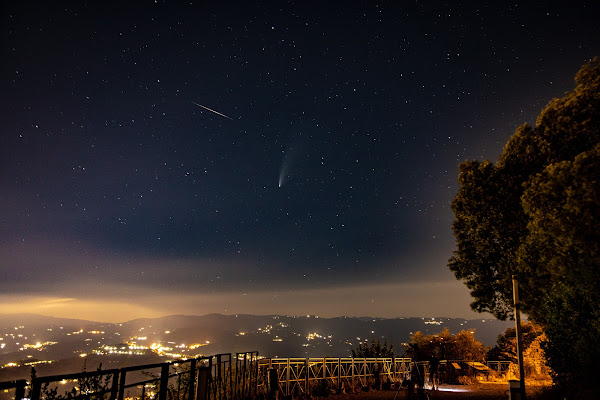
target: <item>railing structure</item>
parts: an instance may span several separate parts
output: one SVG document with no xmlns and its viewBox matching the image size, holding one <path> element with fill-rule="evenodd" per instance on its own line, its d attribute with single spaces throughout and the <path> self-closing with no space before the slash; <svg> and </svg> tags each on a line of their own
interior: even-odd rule
<svg viewBox="0 0 600 400">
<path fill-rule="evenodd" d="M 427 381 L 429 374 L 429 361 L 414 362 L 409 358 L 290 358 L 260 359 L 257 351 L 242 353 L 222 354 L 185 360 L 113 369 L 32 378 L 30 383 L 24 380 L 0 382 L 0 390 L 14 392 L 14 400 L 30 399 L 37 400 L 124 400 L 133 398 L 143 400 L 246 400 L 260 398 L 273 398 L 277 391 L 284 396 L 297 397 L 311 395 L 327 395 L 327 391 L 342 392 L 380 385 L 386 382 L 400 384 L 405 378 L 410 378 L 411 370 L 416 371 Z M 460 375 L 473 374 L 467 367 L 468 362 L 462 360 L 440 361 L 439 382 L 452 382 Z M 488 361 L 487 365 L 492 370 L 503 373 L 509 369 L 510 361 Z"/>
<path fill-rule="evenodd" d="M 0 382 L 0 391 L 7 391 L 14 390 L 15 394 L 14 398 L 20 400 L 25 397 L 25 390 L 28 384 L 27 380 L 22 379 L 20 380 L 10 381 L 4 382 Z"/>
<path fill-rule="evenodd" d="M 504 374 L 509 371 L 510 367 L 511 361 L 487 361 L 486 364 L 490 369 L 498 373 L 499 374 Z"/>
<path fill-rule="evenodd" d="M 329 389 L 341 392 L 346 389 L 354 390 L 356 386 L 364 387 L 378 379 L 382 382 L 388 379 L 395 382 L 402 380 L 410 371 L 409 365 L 411 360 L 406 358 L 282 358 L 275 359 L 264 359 L 259 362 L 259 376 L 269 377 L 269 370 L 273 371 L 271 381 L 263 379 L 261 386 L 268 392 L 268 385 L 275 385 L 272 381 L 276 379 L 278 389 L 283 396 L 298 396 L 302 394 L 307 395 L 311 393 L 317 384 L 324 385 Z M 272 386 L 270 390 L 276 389 Z"/>
<path fill-rule="evenodd" d="M 47 400 L 123 400 L 130 398 L 164 400 L 226 400 L 247 399 L 256 397 L 258 376 L 258 352 L 236 353 L 236 366 L 232 364 L 233 358 L 231 354 L 221 354 L 184 360 L 114 369 L 39 377 L 33 377 L 30 383 L 24 380 L 4 382 L 0 382 L 0 390 L 14 392 L 14 399 Z"/>
<path fill-rule="evenodd" d="M 253 351 L 255 352 L 236 353 L 235 381 L 234 383 L 236 399 L 248 399 L 257 398 L 259 377 L 259 362 L 258 351 Z"/>
<path fill-rule="evenodd" d="M 210 365 L 210 375 L 207 379 L 209 380 L 209 392 L 208 394 L 212 400 L 225 400 L 232 399 L 232 393 L 233 389 L 232 385 L 233 379 L 231 367 L 232 363 L 232 357 L 230 353 L 219 354 L 212 357 L 211 362 L 214 358 L 216 362 L 214 366 Z M 199 399 L 204 399 L 207 397 L 203 397 Z"/>
<path fill-rule="evenodd" d="M 483 375 L 487 376 L 491 371 L 499 376 L 506 374 L 510 370 L 511 361 L 486 361 L 483 365 L 487 366 L 490 370 L 485 370 L 475 366 L 476 363 L 471 360 L 441 360 L 438 366 L 438 381 L 441 383 L 459 383 L 459 377 L 475 377 Z M 417 364 L 419 368 L 419 373 L 423 374 L 426 381 L 428 380 L 430 368 L 429 361 L 419 361 Z"/>
</svg>

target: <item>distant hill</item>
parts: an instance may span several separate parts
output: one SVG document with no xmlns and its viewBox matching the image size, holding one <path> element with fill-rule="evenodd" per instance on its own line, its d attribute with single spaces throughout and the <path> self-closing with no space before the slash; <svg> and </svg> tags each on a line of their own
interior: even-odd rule
<svg viewBox="0 0 600 400">
<path fill-rule="evenodd" d="M 227 353 L 258 351 L 261 356 L 273 358 L 300 357 L 348 357 L 360 341 L 373 338 L 394 345 L 396 355 L 403 356 L 402 343 L 410 341 L 410 335 L 418 331 L 428 334 L 438 333 L 447 327 L 453 334 L 463 330 L 474 330 L 476 338 L 487 346 L 493 345 L 499 335 L 515 323 L 488 319 L 467 320 L 456 318 L 386 318 L 354 317 L 320 318 L 315 316 L 247 315 L 231 315 L 211 314 L 200 316 L 177 315 L 147 319 L 137 319 L 121 323 L 109 323 L 26 314 L 0 314 L 0 381 L 28 378 L 34 364 L 39 376 L 65 372 L 77 372 L 85 368 L 92 371 L 102 362 L 104 369 L 160 362 L 161 360 Z M 134 344 L 146 350 L 128 353 L 128 348 Z M 126 349 L 124 353 L 109 352 L 117 348 Z M 163 352 L 158 352 L 157 347 L 163 348 Z"/>
<path fill-rule="evenodd" d="M 105 325 L 105 323 L 96 322 L 92 321 L 75 319 L 63 318 L 26 313 L 20 314 L 12 314 L 0 313 L 0 329 L 25 325 L 31 327 L 57 326 L 80 327 L 85 327 L 101 325 Z"/>
<path fill-rule="evenodd" d="M 314 316 L 246 315 L 231 315 L 211 314 L 200 316 L 174 315 L 158 318 L 137 319 L 118 324 L 52 317 L 30 314 L 0 314 L 0 331 L 3 336 L 17 332 L 32 343 L 50 341 L 59 343 L 48 348 L 53 358 L 62 358 L 60 352 L 67 352 L 64 357 L 83 352 L 91 352 L 94 347 L 116 341 L 125 342 L 144 337 L 146 341 L 184 344 L 203 343 L 203 353 L 210 354 L 255 350 L 268 357 L 349 356 L 360 340 L 375 338 L 395 345 L 396 353 L 402 353 L 401 343 L 410 341 L 410 334 L 421 330 L 425 334 L 436 333 L 447 327 L 453 334 L 463 330 L 475 330 L 476 338 L 488 347 L 496 342 L 497 336 L 507 328 L 513 326 L 512 322 L 487 319 L 468 320 L 457 318 L 387 318 L 353 317 L 319 318 Z M 19 350 L 5 337 L 4 348 L 0 350 L 0 356 Z M 103 332 L 94 335 L 88 332 Z"/>
</svg>

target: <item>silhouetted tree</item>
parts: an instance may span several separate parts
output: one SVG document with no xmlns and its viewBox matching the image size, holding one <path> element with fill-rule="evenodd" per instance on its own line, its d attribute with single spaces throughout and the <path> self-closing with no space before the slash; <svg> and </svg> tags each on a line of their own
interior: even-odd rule
<svg viewBox="0 0 600 400">
<path fill-rule="evenodd" d="M 489 349 L 486 355 L 486 360 L 495 360 L 517 362 L 516 332 L 516 328 L 507 328 L 503 334 L 498 335 L 497 343 L 493 347 Z M 543 332 L 541 326 L 530 322 L 521 324 L 522 339 L 524 352 Z"/>
<path fill-rule="evenodd" d="M 508 141 L 496 165 L 488 161 L 469 161 L 459 164 L 459 190 L 452 203 L 455 219 L 453 226 L 457 248 L 449 262 L 449 269 L 470 288 L 474 300 L 471 306 L 475 311 L 490 312 L 502 320 L 512 315 L 512 293 L 511 278 L 514 273 L 519 279 L 522 310 L 534 321 L 541 324 L 548 340 L 544 346 L 547 360 L 558 382 L 576 382 L 584 386 L 592 384 L 596 370 L 594 364 L 600 357 L 600 231 L 600 59 L 596 58 L 581 68 L 575 78 L 576 88 L 561 98 L 552 100 L 541 113 L 534 127 L 522 125 Z"/>
<path fill-rule="evenodd" d="M 474 335 L 474 331 L 461 331 L 453 336 L 447 328 L 440 333 L 429 335 L 425 335 L 419 331 L 411 336 L 411 342 L 405 345 L 405 356 L 418 360 L 430 360 L 434 355 L 440 359 L 455 360 L 483 361 L 485 353 L 483 344 L 476 339 Z"/>
<path fill-rule="evenodd" d="M 359 358 L 366 358 L 379 357 L 383 358 L 388 357 L 394 357 L 393 344 L 390 344 L 388 348 L 387 339 L 382 345 L 379 339 L 376 342 L 373 337 L 370 342 L 366 340 L 364 342 L 359 344 L 357 349 L 352 349 L 352 357 Z"/>
</svg>

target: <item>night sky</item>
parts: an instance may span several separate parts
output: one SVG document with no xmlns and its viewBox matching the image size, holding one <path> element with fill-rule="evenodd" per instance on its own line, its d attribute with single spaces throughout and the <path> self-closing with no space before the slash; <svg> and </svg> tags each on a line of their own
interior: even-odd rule
<svg viewBox="0 0 600 400">
<path fill-rule="evenodd" d="M 468 291 L 445 266 L 455 245 L 451 229 L 453 217 L 449 204 L 457 190 L 458 163 L 468 159 L 496 159 L 517 125 L 532 123 L 546 103 L 574 87 L 573 77 L 581 65 L 600 52 L 599 2 L 493 2 L 366 2 L 274 2 L 76 1 L 70 2 L 6 2 L 2 7 L 0 149 L 0 312 L 27 312 L 113 321 L 170 314 L 238 313 L 337 316 L 478 316 L 470 311 Z"/>
</svg>

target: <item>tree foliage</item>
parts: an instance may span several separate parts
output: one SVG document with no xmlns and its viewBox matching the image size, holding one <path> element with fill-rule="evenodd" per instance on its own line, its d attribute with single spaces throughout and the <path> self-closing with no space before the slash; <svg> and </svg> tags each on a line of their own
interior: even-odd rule
<svg viewBox="0 0 600 400">
<path fill-rule="evenodd" d="M 525 373 L 528 378 L 535 378 L 545 380 L 549 378 L 551 371 L 547 364 L 543 344 L 548 340 L 540 325 L 530 322 L 526 323 L 521 323 L 521 329 L 523 349 L 523 358 Z M 516 333 L 516 328 L 508 328 L 504 333 L 498 336 L 497 344 L 489 350 L 486 355 L 486 360 L 491 361 L 498 360 L 512 362 L 510 370 L 514 375 L 518 377 Z"/>
<path fill-rule="evenodd" d="M 545 344 L 546 358 L 560 380 L 576 379 L 581 382 L 588 379 L 594 360 L 600 357 L 600 175 L 600 59 L 595 58 L 581 68 L 575 78 L 576 86 L 574 90 L 550 102 L 537 118 L 535 127 L 521 125 L 508 141 L 496 164 L 488 161 L 466 161 L 459 166 L 459 190 L 452 203 L 455 219 L 453 227 L 458 247 L 449 261 L 449 267 L 469 288 L 474 299 L 471 307 L 476 311 L 489 312 L 502 319 L 512 316 L 512 293 L 511 278 L 513 274 L 519 278 L 521 309 L 542 326 L 549 340 Z"/>
<path fill-rule="evenodd" d="M 411 336 L 411 342 L 405 346 L 405 356 L 418 360 L 428 360 L 435 356 L 441 359 L 456 360 L 483 361 L 485 353 L 483 344 L 474 338 L 474 331 L 461 331 L 453 336 L 447 328 L 438 334 L 426 335 L 419 331 Z"/>
<path fill-rule="evenodd" d="M 517 328 L 508 328 L 504 333 L 498 336 L 496 345 L 489 349 L 486 355 L 486 360 L 495 360 L 517 362 L 516 329 Z M 543 335 L 543 331 L 540 325 L 532 323 L 521 323 L 521 330 L 523 347 L 524 351 L 540 336 Z"/>
</svg>

